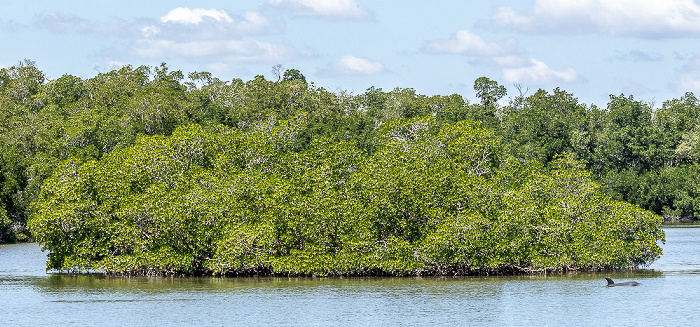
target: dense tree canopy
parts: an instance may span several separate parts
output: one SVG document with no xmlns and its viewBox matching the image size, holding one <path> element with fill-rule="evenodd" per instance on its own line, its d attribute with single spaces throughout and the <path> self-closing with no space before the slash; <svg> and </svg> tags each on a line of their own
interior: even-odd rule
<svg viewBox="0 0 700 327">
<path fill-rule="evenodd" d="M 624 267 L 651 261 L 659 252 L 650 242 L 659 239 L 658 219 L 642 208 L 671 219 L 700 216 L 700 120 L 700 103 L 693 93 L 663 103 L 660 109 L 626 95 L 612 96 L 606 108 L 585 105 L 565 90 L 524 92 L 504 105 L 505 88 L 487 77 L 478 78 L 473 86 L 480 103 L 471 103 L 458 94 L 425 96 L 410 88 L 381 89 L 373 87 L 360 94 L 327 91 L 311 82 L 298 70 L 277 71 L 275 81 L 259 75 L 251 80 L 221 81 L 207 72 L 181 73 L 163 64 L 157 67 L 126 66 L 85 79 L 67 74 L 51 81 L 28 59 L 0 72 L 0 243 L 35 238 L 52 251 L 51 268 L 98 267 L 108 270 L 144 270 L 158 253 L 162 269 L 176 271 L 200 270 L 222 273 L 260 270 L 325 274 L 374 271 L 404 273 L 489 269 L 506 265 L 528 269 L 575 269 L 585 267 Z M 320 270 L 313 262 L 327 261 L 335 263 Z M 565 182 L 576 187 L 560 192 Z"/>
<path fill-rule="evenodd" d="M 627 203 L 614 201 L 602 193 L 581 164 L 568 155 L 554 160 L 551 171 L 534 162 L 525 165 L 515 162 L 499 163 L 500 147 L 497 136 L 477 123 L 465 122 L 436 126 L 433 118 L 393 120 L 380 128 L 382 144 L 368 157 L 350 143 L 323 138 L 315 140 L 300 152 L 294 144 L 306 117 L 298 115 L 287 121 L 264 121 L 245 131 L 223 127 L 210 133 L 197 125 L 181 126 L 170 136 L 142 136 L 132 146 L 113 151 L 98 161 L 65 160 L 45 183 L 30 227 L 37 239 L 50 251 L 48 268 L 135 273 L 186 272 L 303 274 L 307 275 L 422 274 L 444 274 L 509 271 L 567 270 L 632 267 L 654 260 L 661 253 L 656 241 L 664 237 L 659 227 L 661 218 Z"/>
</svg>

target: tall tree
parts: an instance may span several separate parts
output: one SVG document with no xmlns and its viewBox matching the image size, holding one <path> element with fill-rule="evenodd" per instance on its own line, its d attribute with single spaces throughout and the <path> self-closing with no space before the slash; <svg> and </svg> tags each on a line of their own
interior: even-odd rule
<svg viewBox="0 0 700 327">
<path fill-rule="evenodd" d="M 475 80 L 474 87 L 475 92 L 476 90 L 476 95 L 481 101 L 482 105 L 487 106 L 495 106 L 498 100 L 502 98 L 507 94 L 507 90 L 504 86 L 500 85 L 496 82 L 486 77 L 480 77 Z"/>
</svg>

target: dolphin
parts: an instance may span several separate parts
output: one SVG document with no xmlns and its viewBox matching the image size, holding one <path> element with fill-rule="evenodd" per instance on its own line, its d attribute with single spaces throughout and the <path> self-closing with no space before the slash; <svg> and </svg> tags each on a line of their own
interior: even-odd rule
<svg viewBox="0 0 700 327">
<path fill-rule="evenodd" d="M 606 285 L 607 287 L 622 286 L 636 286 L 640 285 L 640 283 L 636 281 L 623 282 L 619 283 L 615 283 L 611 278 L 607 277 L 605 279 L 607 280 L 608 284 Z"/>
</svg>

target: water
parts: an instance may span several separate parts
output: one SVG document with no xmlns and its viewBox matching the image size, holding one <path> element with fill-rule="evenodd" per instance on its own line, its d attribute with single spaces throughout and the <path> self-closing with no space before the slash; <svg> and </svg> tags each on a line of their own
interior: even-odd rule
<svg viewBox="0 0 700 327">
<path fill-rule="evenodd" d="M 44 272 L 45 257 L 36 244 L 0 245 L 0 324 L 11 326 L 70 326 L 79 325 L 124 326 L 130 325 L 265 326 L 509 326 L 546 325 L 589 326 L 593 325 L 618 326 L 685 326 L 700 325 L 700 316 L 694 310 L 700 300 L 700 225 L 666 226 L 667 240 L 662 258 L 646 269 L 616 273 L 505 277 L 456 278 L 373 278 L 351 279 L 249 278 L 137 278 L 48 274 Z M 606 288 L 604 277 L 609 275 L 616 281 L 638 280 L 642 286 Z"/>
</svg>

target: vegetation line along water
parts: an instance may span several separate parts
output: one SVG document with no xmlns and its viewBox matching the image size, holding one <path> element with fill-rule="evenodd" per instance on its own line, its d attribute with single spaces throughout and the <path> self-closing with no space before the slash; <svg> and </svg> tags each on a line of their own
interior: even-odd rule
<svg viewBox="0 0 700 327">
<path fill-rule="evenodd" d="M 571 95 L 559 89 L 514 97 L 507 106 L 498 104 L 506 89 L 485 77 L 474 82 L 480 103 L 470 104 L 459 95 L 424 97 L 407 88 L 385 91 L 371 87 L 364 94 L 333 93 L 309 83 L 299 71 L 289 70 L 275 82 L 264 79 L 221 81 L 204 72 L 185 74 L 162 65 L 154 68 L 126 66 L 85 80 L 68 74 L 50 82 L 28 61 L 0 70 L 0 126 L 2 130 L 0 235 L 6 240 L 33 238 L 50 251 L 48 268 L 134 274 L 417 275 L 481 274 L 627 268 L 650 263 L 662 253 L 657 241 L 663 240 L 662 218 L 647 209 L 673 217 L 695 215 L 695 196 L 685 183 L 696 175 L 694 135 L 698 100 L 691 94 L 667 103 L 653 115 L 649 105 L 624 96 L 612 96 L 607 110 L 582 105 Z M 672 185 L 677 192 L 645 192 L 645 188 Z"/>
</svg>

